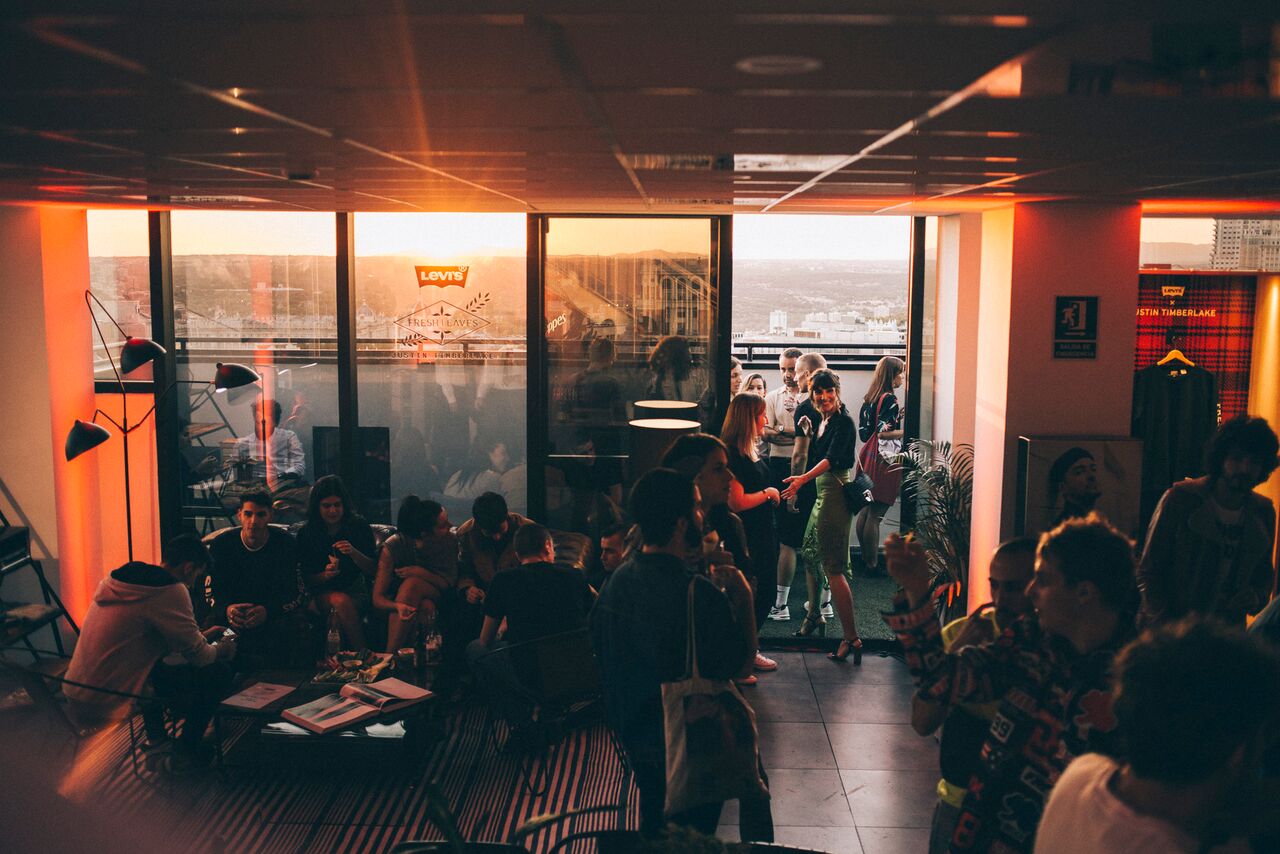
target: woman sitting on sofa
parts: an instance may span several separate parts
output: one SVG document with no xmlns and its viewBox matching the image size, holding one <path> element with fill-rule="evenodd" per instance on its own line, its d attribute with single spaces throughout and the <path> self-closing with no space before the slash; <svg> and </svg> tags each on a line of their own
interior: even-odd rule
<svg viewBox="0 0 1280 854">
<path fill-rule="evenodd" d="M 458 543 L 447 515 L 439 503 L 410 494 L 402 503 L 397 516 L 397 533 L 387 539 L 379 560 L 373 595 L 374 608 L 389 612 L 387 651 L 392 652 L 408 644 L 415 624 L 434 619 L 441 597 L 457 583 Z"/>
<path fill-rule="evenodd" d="M 365 645 L 362 617 L 368 602 L 366 576 L 374 574 L 377 565 L 375 539 L 369 524 L 357 514 L 354 504 L 342 480 L 333 474 L 318 479 L 311 491 L 307 521 L 297 533 L 296 538 L 301 571 L 318 611 L 324 616 L 335 611 L 349 649 L 363 649 Z"/>
</svg>

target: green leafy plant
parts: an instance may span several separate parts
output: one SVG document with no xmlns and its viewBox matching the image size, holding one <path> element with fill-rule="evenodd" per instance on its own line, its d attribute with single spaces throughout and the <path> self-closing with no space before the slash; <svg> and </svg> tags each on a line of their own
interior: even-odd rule
<svg viewBox="0 0 1280 854">
<path fill-rule="evenodd" d="M 914 535 L 926 551 L 934 576 L 935 588 L 952 584 L 951 596 L 943 598 L 944 610 L 952 610 L 947 606 L 957 603 L 963 609 L 963 595 L 968 583 L 974 464 L 972 447 L 964 444 L 954 445 L 944 441 L 913 440 L 903 452 L 893 459 L 902 471 L 902 501 L 915 503 Z"/>
</svg>

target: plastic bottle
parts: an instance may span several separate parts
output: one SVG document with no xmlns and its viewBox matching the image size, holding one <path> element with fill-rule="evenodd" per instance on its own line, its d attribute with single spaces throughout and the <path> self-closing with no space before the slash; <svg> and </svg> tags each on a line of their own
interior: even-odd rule
<svg viewBox="0 0 1280 854">
<path fill-rule="evenodd" d="M 340 628 L 336 609 L 331 609 L 328 620 L 328 626 L 326 638 L 326 655 L 330 657 L 336 657 L 341 650 L 342 641 Z"/>
</svg>

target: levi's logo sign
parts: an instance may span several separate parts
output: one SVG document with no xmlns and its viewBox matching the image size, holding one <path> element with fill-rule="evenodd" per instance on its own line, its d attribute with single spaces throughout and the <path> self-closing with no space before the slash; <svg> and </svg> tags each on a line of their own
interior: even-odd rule
<svg viewBox="0 0 1280 854">
<path fill-rule="evenodd" d="M 1185 286 L 1175 286 L 1165 285 L 1161 287 L 1161 292 L 1163 297 L 1171 298 L 1182 297 L 1185 293 Z"/>
<path fill-rule="evenodd" d="M 453 286 L 465 287 L 470 266 L 460 265 L 458 266 L 415 266 L 416 277 L 419 287 L 431 285 L 442 287 Z"/>
</svg>

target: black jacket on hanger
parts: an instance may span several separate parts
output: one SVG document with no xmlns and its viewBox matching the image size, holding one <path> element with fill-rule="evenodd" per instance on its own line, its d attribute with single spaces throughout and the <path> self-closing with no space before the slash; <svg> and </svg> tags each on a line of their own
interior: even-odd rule
<svg viewBox="0 0 1280 854">
<path fill-rule="evenodd" d="M 1141 521 L 1144 529 L 1164 491 L 1176 482 L 1203 474 L 1203 461 L 1205 449 L 1217 426 L 1216 384 L 1213 375 L 1205 369 L 1183 363 L 1171 363 L 1164 365 L 1152 365 L 1135 373 L 1131 435 L 1144 441 L 1141 504 Z"/>
</svg>

